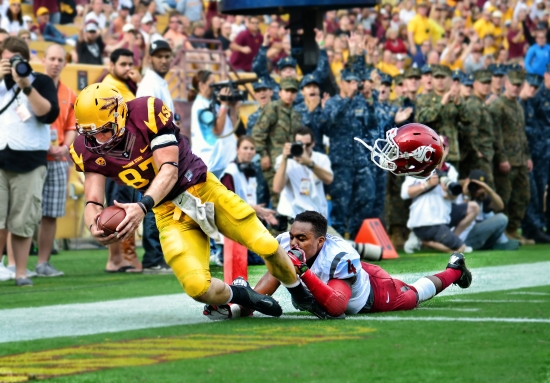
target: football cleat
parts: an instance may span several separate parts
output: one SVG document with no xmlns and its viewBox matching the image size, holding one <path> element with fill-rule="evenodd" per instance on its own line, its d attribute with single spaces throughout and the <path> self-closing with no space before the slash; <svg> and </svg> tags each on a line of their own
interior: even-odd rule
<svg viewBox="0 0 550 383">
<path fill-rule="evenodd" d="M 345 313 L 337 317 L 329 315 L 312 297 L 306 301 L 302 300 L 299 304 L 292 296 L 291 302 L 292 301 L 293 306 L 297 309 L 301 311 L 307 311 L 314 315 L 320 319 L 326 320 L 337 319 L 346 319 Z"/>
<path fill-rule="evenodd" d="M 231 309 L 229 305 L 205 305 L 203 310 L 203 314 L 209 319 L 214 320 L 223 320 L 232 318 L 232 313 Z"/>
<path fill-rule="evenodd" d="M 462 288 L 468 288 L 471 284 L 472 280 L 472 276 L 471 272 L 467 268 L 465 262 L 465 256 L 461 253 L 453 253 L 450 258 L 447 268 L 457 269 L 461 271 L 461 277 L 453 284 L 455 284 Z"/>
<path fill-rule="evenodd" d="M 273 298 L 269 296 L 261 294 L 253 290 L 250 285 L 243 277 L 238 277 L 232 282 L 232 286 L 241 288 L 245 291 L 248 296 L 250 303 L 246 308 L 252 309 L 261 313 L 265 315 L 271 316 L 278 317 L 282 315 L 282 309 L 278 302 Z"/>
</svg>

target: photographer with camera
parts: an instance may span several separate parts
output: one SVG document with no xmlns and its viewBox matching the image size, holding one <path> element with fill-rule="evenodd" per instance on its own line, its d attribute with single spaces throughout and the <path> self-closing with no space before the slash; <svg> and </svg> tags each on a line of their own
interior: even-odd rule
<svg viewBox="0 0 550 383">
<path fill-rule="evenodd" d="M 189 101 L 194 101 L 191 112 L 191 142 L 193 152 L 205 162 L 211 172 L 219 178 L 230 162 L 234 160 L 236 156 L 237 141 L 233 128 L 236 124 L 238 119 L 237 102 L 227 100 L 232 95 L 230 90 L 227 86 L 220 90 L 216 99 L 212 100 L 214 89 L 210 86 L 216 82 L 213 73 L 207 70 L 201 70 L 193 77 L 192 82 L 194 92 L 190 92 Z"/>
<path fill-rule="evenodd" d="M 304 211 L 311 210 L 319 213 L 326 217 L 328 216 L 328 206 L 323 187 L 332 183 L 333 177 L 331 162 L 327 155 L 313 150 L 315 144 L 314 133 L 310 128 L 303 126 L 295 130 L 293 143 L 285 143 L 282 154 L 277 157 L 275 164 L 276 170 L 273 183 L 273 191 L 280 194 L 280 199 L 277 211 L 280 215 L 292 218 Z"/>
<path fill-rule="evenodd" d="M 471 224 L 459 237 L 469 246 L 474 250 L 517 250 L 520 245 L 519 241 L 514 239 L 508 239 L 504 233 L 508 223 L 508 218 L 505 214 L 501 212 L 504 208 L 504 204 L 501 198 L 486 182 L 489 179 L 487 174 L 482 170 L 478 169 L 473 169 L 463 184 L 463 194 L 457 198 L 457 201 L 471 201 L 477 203 L 480 208 L 479 213 Z"/>
<path fill-rule="evenodd" d="M 57 90 L 51 78 L 45 75 L 33 72 L 28 62 L 30 54 L 26 41 L 16 37 L 8 37 L 0 47 L 0 118 L 2 122 L 0 126 L 0 250 L 5 248 L 8 230 L 12 235 L 12 243 L 16 266 L 16 286 L 31 286 L 32 282 L 26 276 L 26 266 L 34 229 L 40 220 L 42 213 L 41 207 L 43 186 L 46 174 L 47 154 L 50 144 L 50 124 L 56 120 L 59 114 Z"/>
<path fill-rule="evenodd" d="M 441 136 L 444 146 L 444 154 L 441 162 L 434 173 L 426 179 L 420 179 L 410 176 L 406 177 L 401 189 L 401 198 L 405 200 L 412 199 L 409 218 L 407 226 L 411 231 L 409 238 L 405 243 L 404 248 L 405 252 L 411 253 L 420 248 L 421 244 L 443 252 L 471 252 L 472 248 L 466 246 L 459 236 L 474 220 L 480 211 L 477 202 L 471 202 L 460 204 L 453 203 L 462 192 L 462 186 L 457 182 L 458 171 L 449 163 L 444 160 L 449 152 L 447 137 Z"/>
</svg>

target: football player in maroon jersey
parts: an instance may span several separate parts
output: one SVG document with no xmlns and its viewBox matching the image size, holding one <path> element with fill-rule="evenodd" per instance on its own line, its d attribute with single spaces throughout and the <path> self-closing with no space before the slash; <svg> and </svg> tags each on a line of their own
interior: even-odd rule
<svg viewBox="0 0 550 383">
<path fill-rule="evenodd" d="M 173 122 L 173 114 L 160 99 L 145 96 L 126 103 L 117 88 L 104 84 L 93 84 L 82 90 L 75 103 L 75 115 L 79 134 L 70 151 L 77 170 L 85 174 L 85 203 L 84 220 L 95 240 L 104 245 L 124 239 L 134 232 L 147 212 L 152 210 L 155 214 L 164 256 L 186 293 L 194 299 L 213 306 L 214 310 L 229 311 L 228 303 L 236 303 L 268 315 L 280 316 L 283 312 L 274 298 L 256 293 L 242 280 L 230 286 L 211 276 L 209 269 L 209 241 L 207 233 L 214 236 L 218 231 L 263 257 L 269 271 L 288 289 L 299 306 L 321 317 L 326 317 L 326 313 L 300 283 L 289 257 L 258 219 L 253 209 L 235 194 L 223 186 L 213 174 L 209 173 L 203 161 L 192 153 L 187 138 L 183 137 Z M 107 177 L 120 184 L 131 186 L 144 194 L 138 203 L 115 203 L 126 211 L 126 217 L 117 228 L 117 233 L 106 236 L 95 224 L 103 207 L 105 183 Z"/>
</svg>

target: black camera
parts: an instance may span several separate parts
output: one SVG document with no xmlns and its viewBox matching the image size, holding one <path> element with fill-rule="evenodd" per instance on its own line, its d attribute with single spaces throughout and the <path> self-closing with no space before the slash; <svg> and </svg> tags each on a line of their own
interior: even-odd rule
<svg viewBox="0 0 550 383">
<path fill-rule="evenodd" d="M 225 81 L 209 84 L 212 89 L 212 99 L 216 101 L 237 102 L 246 100 L 249 92 L 243 91 L 238 89 L 238 85 L 244 82 L 242 80 L 237 82 L 233 81 Z M 226 87 L 230 89 L 230 95 L 220 95 L 220 90 Z M 252 82 L 251 80 L 246 82 Z"/>
<path fill-rule="evenodd" d="M 9 60 L 11 67 L 15 69 L 15 71 L 19 77 L 27 77 L 33 72 L 32 68 L 28 62 L 19 55 L 13 55 Z"/>
<path fill-rule="evenodd" d="M 449 193 L 454 196 L 458 196 L 458 195 L 462 194 L 462 186 L 457 182 L 452 181 L 448 176 L 446 172 L 440 170 L 436 170 L 437 175 L 439 176 L 440 184 L 445 185 Z"/>
<path fill-rule="evenodd" d="M 303 143 L 300 141 L 298 141 L 291 144 L 290 154 L 291 154 L 290 158 L 297 158 L 302 156 L 304 152 Z"/>
</svg>

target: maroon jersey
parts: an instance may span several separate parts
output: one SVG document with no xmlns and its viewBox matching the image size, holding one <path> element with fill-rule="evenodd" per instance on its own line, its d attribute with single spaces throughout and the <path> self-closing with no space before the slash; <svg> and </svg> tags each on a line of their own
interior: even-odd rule
<svg viewBox="0 0 550 383">
<path fill-rule="evenodd" d="M 178 127 L 174 125 L 172 113 L 161 100 L 153 97 L 142 97 L 131 101 L 127 102 L 128 115 L 124 137 L 120 143 L 108 153 L 103 155 L 95 154 L 86 149 L 83 135 L 78 136 L 71 147 L 70 152 L 77 171 L 98 173 L 112 179 L 118 184 L 133 187 L 141 192 L 145 192 L 158 172 L 153 160 L 153 151 L 159 148 L 175 145 L 179 147 L 178 180 L 173 188 L 160 203 L 174 199 L 190 187 L 206 180 L 207 167 L 203 161 L 191 152 L 188 139 L 180 134 Z"/>
</svg>

